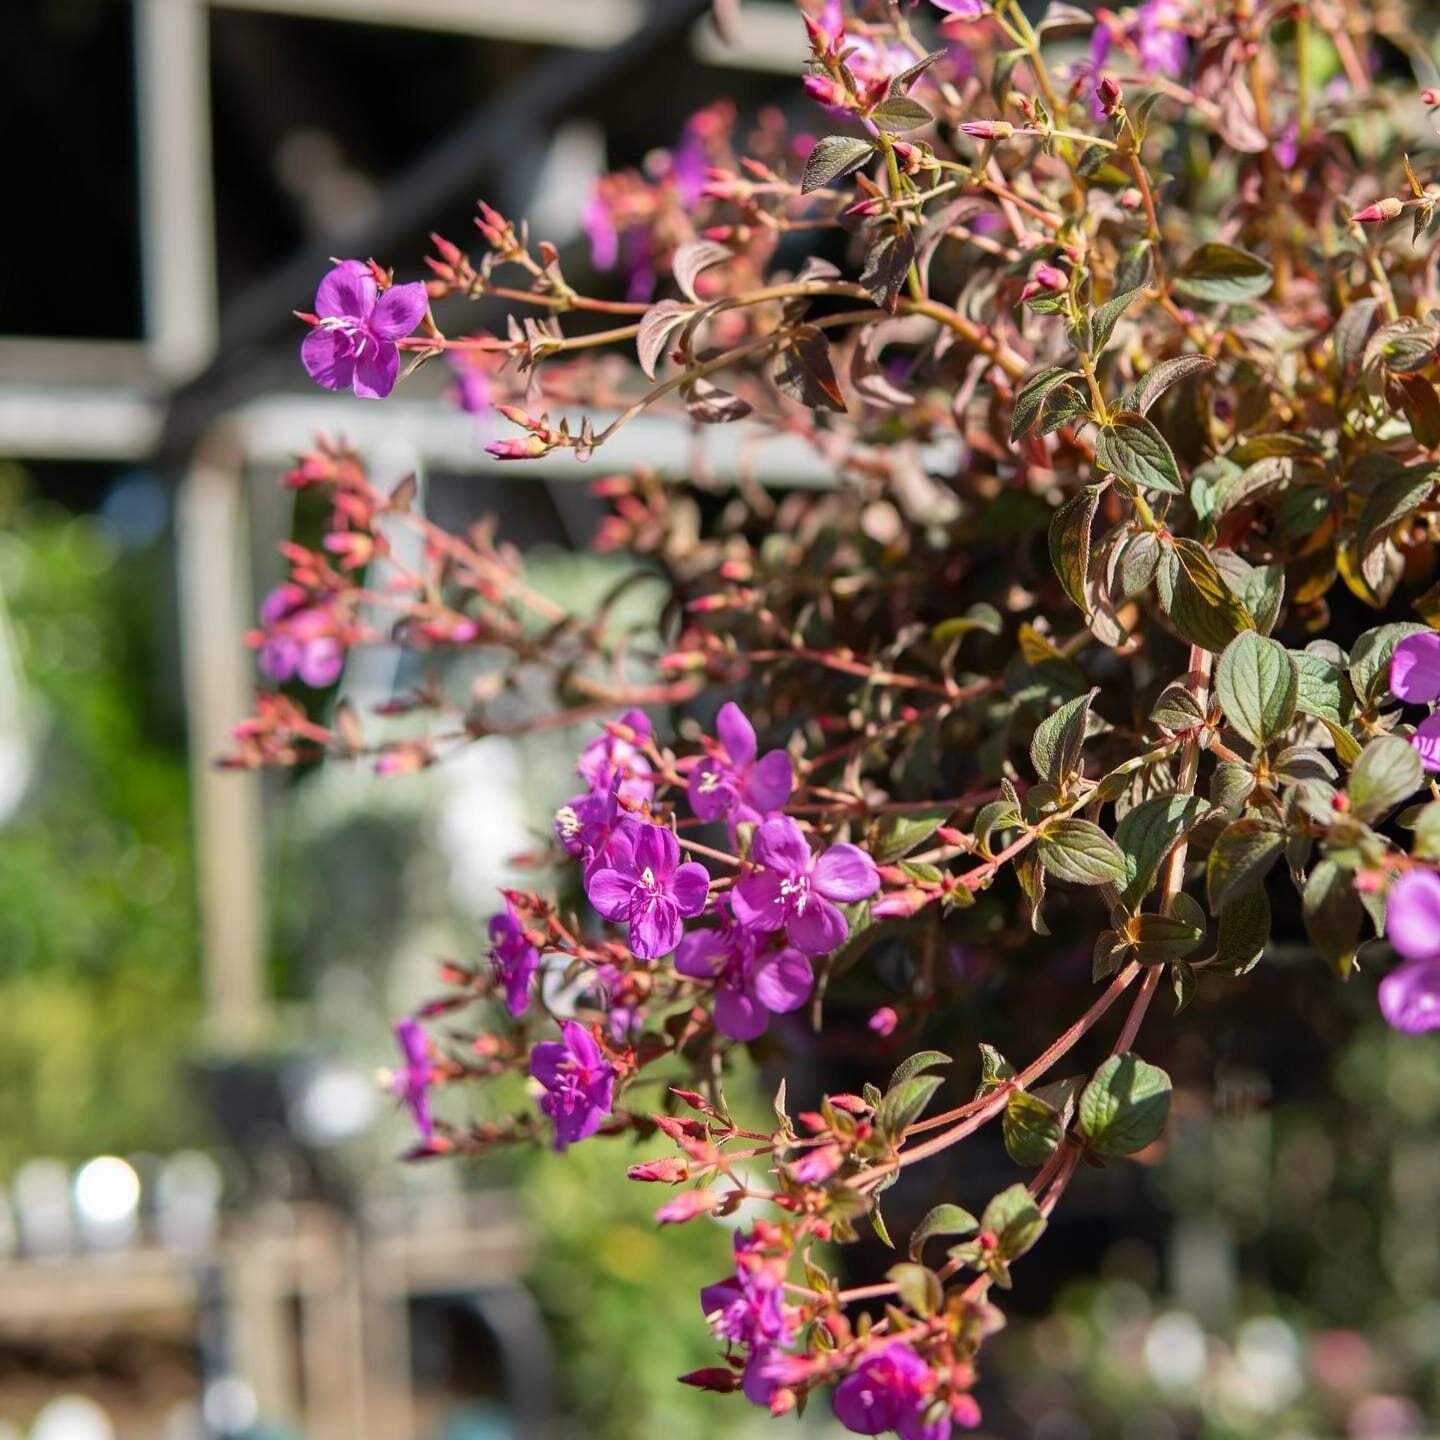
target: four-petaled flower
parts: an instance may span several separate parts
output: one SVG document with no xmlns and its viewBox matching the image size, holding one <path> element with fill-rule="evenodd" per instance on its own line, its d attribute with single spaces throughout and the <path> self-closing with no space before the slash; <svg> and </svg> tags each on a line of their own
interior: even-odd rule
<svg viewBox="0 0 1440 1440">
<path fill-rule="evenodd" d="M 736 1269 L 734 1276 L 701 1289 L 700 1305 L 713 1334 L 720 1339 L 750 1347 L 741 1385 L 744 1393 L 753 1404 L 767 1405 L 778 1383 L 766 1373 L 767 1363 L 778 1347 L 792 1343 L 796 1330 L 783 1305 L 784 1261 L 764 1255 L 764 1240 L 759 1227 L 752 1235 L 737 1231 L 733 1240 Z"/>
<path fill-rule="evenodd" d="M 429 304 L 425 286 L 420 282 L 392 286 L 381 295 L 370 267 L 360 260 L 341 261 L 319 284 L 315 305 L 316 322 L 302 344 L 302 360 L 309 375 L 318 385 L 333 390 L 352 388 L 357 397 L 377 399 L 390 395 L 396 382 L 399 365 L 397 341 L 409 335 L 424 317 Z"/>
<path fill-rule="evenodd" d="M 516 912 L 512 902 L 507 896 L 504 910 L 491 918 L 489 925 L 491 944 L 491 958 L 506 992 L 507 1006 L 511 1014 L 518 1016 L 527 1007 L 529 984 L 539 963 L 539 952 L 527 937 L 524 926 Z"/>
<path fill-rule="evenodd" d="M 1390 688 L 1397 699 L 1409 703 L 1430 703 L 1440 698 L 1440 633 L 1425 631 L 1406 636 L 1395 646 L 1390 665 Z M 1410 739 L 1426 770 L 1440 772 L 1440 711 L 1422 721 Z"/>
<path fill-rule="evenodd" d="M 344 664 L 345 648 L 334 633 L 334 622 L 322 607 L 310 604 L 308 595 L 299 585 L 287 583 L 271 591 L 261 605 L 261 619 L 267 631 L 259 652 L 259 665 L 269 678 L 279 683 L 297 676 L 307 685 L 319 689 L 326 688 L 338 679 Z"/>
<path fill-rule="evenodd" d="M 699 914 L 705 907 L 710 877 L 703 866 L 694 862 L 679 864 L 679 845 L 673 833 L 662 826 L 625 817 L 611 841 L 606 865 L 593 871 L 586 881 L 587 894 L 593 906 L 606 919 L 628 925 L 631 951 L 640 959 L 658 959 L 674 950 L 683 932 L 682 920 Z"/>
<path fill-rule="evenodd" d="M 834 1396 L 834 1414 L 849 1431 L 864 1435 L 877 1435 L 894 1429 L 904 1440 L 947 1440 L 953 1430 L 948 1413 L 936 1420 L 926 1421 L 935 1381 L 931 1368 L 909 1345 L 896 1341 L 868 1355 L 852 1373 L 839 1383 Z"/>
<path fill-rule="evenodd" d="M 555 1127 L 554 1148 L 558 1151 L 595 1133 L 611 1112 L 615 1072 L 589 1031 L 575 1021 L 564 1021 L 561 1026 L 562 1040 L 536 1043 L 531 1053 L 530 1073 L 546 1091 L 539 1102 L 544 1113 L 552 1118 Z"/>
<path fill-rule="evenodd" d="M 790 795 L 793 782 L 791 763 L 784 751 L 774 750 L 757 759 L 757 742 L 753 725 L 736 704 L 730 701 L 720 709 L 715 725 L 719 744 L 695 766 L 689 777 L 687 793 L 692 810 L 701 820 L 712 821 L 728 816 L 732 831 L 738 823 L 760 821 L 784 805 Z"/>
<path fill-rule="evenodd" d="M 776 816 L 757 827 L 750 857 L 764 869 L 741 878 L 734 887 L 731 903 L 736 920 L 745 928 L 767 933 L 783 928 L 790 942 L 805 955 L 820 955 L 832 951 L 843 941 L 849 928 L 837 905 L 865 900 L 879 888 L 880 880 L 874 861 L 866 852 L 851 844 L 838 844 L 815 856 L 797 823 L 789 816 Z"/>
<path fill-rule="evenodd" d="M 1440 876 L 1428 869 L 1409 869 L 1392 884 L 1387 900 L 1386 935 L 1395 949 L 1407 961 L 1389 974 L 1380 983 L 1378 997 L 1383 1017 L 1394 1029 L 1413 1034 L 1440 1029 Z"/>
<path fill-rule="evenodd" d="M 418 1022 L 408 1017 L 395 1022 L 393 1032 L 404 1062 L 402 1069 L 390 1072 L 390 1089 L 409 1109 L 423 1141 L 428 1142 L 433 1138 L 433 1124 L 429 1102 L 429 1090 L 432 1072 L 427 1035 Z"/>
<path fill-rule="evenodd" d="M 754 1039 L 766 1030 L 771 1013 L 788 1013 L 801 1007 L 812 992 L 814 977 L 810 960 L 794 947 L 765 952 L 758 937 L 735 924 L 725 905 L 717 906 L 720 922 L 716 928 L 689 932 L 680 940 L 674 963 L 677 973 L 696 979 L 713 979 L 715 983 L 714 1019 L 718 1031 L 739 1042 Z"/>
</svg>

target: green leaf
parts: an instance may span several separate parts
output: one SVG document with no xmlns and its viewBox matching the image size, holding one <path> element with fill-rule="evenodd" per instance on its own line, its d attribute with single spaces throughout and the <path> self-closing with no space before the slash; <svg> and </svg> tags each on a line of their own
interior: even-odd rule
<svg viewBox="0 0 1440 1440">
<path fill-rule="evenodd" d="M 997 1239 L 996 1252 L 1006 1262 L 1016 1259 L 1034 1245 L 1046 1227 L 1046 1220 L 1025 1185 L 1016 1183 L 993 1197 L 985 1208 L 981 1218 L 981 1230 L 995 1235 Z"/>
<path fill-rule="evenodd" d="M 1363 821 L 1374 821 L 1415 793 L 1424 781 L 1424 769 L 1418 753 L 1408 740 L 1392 735 L 1377 737 L 1366 745 L 1352 766 L 1347 787 L 1352 815 Z"/>
<path fill-rule="evenodd" d="M 1372 491 L 1357 523 L 1355 532 L 1360 551 L 1362 572 L 1373 588 L 1382 577 L 1374 572 L 1369 558 L 1380 552 L 1394 527 L 1409 516 L 1429 497 L 1435 485 L 1436 471 L 1433 466 L 1422 465 L 1404 469 L 1384 480 Z"/>
<path fill-rule="evenodd" d="M 1008 1154 L 1018 1165 L 1033 1166 L 1043 1164 L 1062 1141 L 1066 1126 L 1059 1111 L 1034 1095 L 1018 1090 L 1009 1095 L 1002 1122 L 1003 1141 Z"/>
<path fill-rule="evenodd" d="M 1253 619 L 1226 584 L 1204 547 L 1191 538 L 1173 538 L 1163 549 L 1156 577 L 1157 588 L 1162 607 L 1180 635 L 1191 643 L 1218 653 L 1242 631 L 1255 628 Z"/>
<path fill-rule="evenodd" d="M 810 193 L 859 168 L 875 153 L 872 141 L 846 136 L 830 136 L 822 139 L 814 146 L 807 160 L 801 183 L 801 193 Z"/>
<path fill-rule="evenodd" d="M 935 644 L 943 646 L 966 634 L 976 630 L 993 635 L 999 635 L 1003 628 L 1003 620 L 994 606 L 983 601 L 969 606 L 964 616 L 951 617 L 936 624 L 931 633 L 931 639 Z"/>
<path fill-rule="evenodd" d="M 1264 889 L 1260 888 L 1233 900 L 1220 914 L 1216 956 L 1210 968 L 1236 977 L 1245 974 L 1257 964 L 1269 939 L 1271 927 L 1271 907 Z"/>
<path fill-rule="evenodd" d="M 1297 706 L 1299 686 L 1299 666 L 1282 644 L 1247 630 L 1230 643 L 1220 657 L 1215 672 L 1215 695 L 1230 725 L 1254 746 L 1261 749 L 1284 733 L 1293 721 Z"/>
<path fill-rule="evenodd" d="M 869 119 L 882 130 L 893 133 L 901 133 L 923 127 L 933 122 L 934 117 L 923 105 L 907 96 L 891 96 L 885 100 L 870 113 Z"/>
<path fill-rule="evenodd" d="M 889 1080 L 886 1090 L 892 1090 L 912 1077 L 924 1071 L 953 1063 L 952 1057 L 937 1050 L 926 1050 L 909 1056 L 896 1067 Z"/>
<path fill-rule="evenodd" d="M 1095 355 L 1104 350 L 1118 321 L 1127 309 L 1143 292 L 1143 287 L 1117 294 L 1098 308 L 1091 317 L 1093 335 L 1090 349 Z"/>
<path fill-rule="evenodd" d="M 1178 494 L 1184 491 L 1177 464 L 1168 444 L 1155 426 L 1143 416 L 1130 412 L 1120 412 L 1101 428 L 1096 440 L 1096 462 L 1102 468 L 1143 489 Z"/>
<path fill-rule="evenodd" d="M 1114 839 L 1123 856 L 1126 871 L 1124 884 L 1120 891 L 1120 901 L 1132 910 L 1153 885 L 1161 862 L 1174 846 L 1197 824 L 1208 807 L 1198 797 L 1171 794 L 1147 799 L 1127 811 L 1117 824 Z"/>
<path fill-rule="evenodd" d="M 1065 381 L 1048 393 L 1041 407 L 1039 418 L 1035 425 L 1036 433 L 1042 436 L 1049 434 L 1088 415 L 1090 404 L 1088 397 L 1069 381 Z"/>
<path fill-rule="evenodd" d="M 1198 924 L 1193 916 L 1165 915 L 1148 913 L 1140 916 L 1136 928 L 1136 958 L 1141 964 L 1151 965 L 1167 963 L 1190 953 L 1202 943 L 1206 932 L 1203 913 Z"/>
<path fill-rule="evenodd" d="M 995 1047 L 983 1042 L 978 1047 L 981 1053 L 982 1071 L 981 1079 L 975 1098 L 980 1098 L 996 1089 L 1005 1082 L 1014 1078 L 1017 1072 L 1014 1067 Z"/>
<path fill-rule="evenodd" d="M 1297 708 L 1299 712 L 1338 725 L 1348 724 L 1355 702 L 1354 690 L 1344 669 L 1335 662 L 1311 653 L 1291 651 L 1298 668 Z"/>
<path fill-rule="evenodd" d="M 1029 753 L 1038 778 L 1060 787 L 1079 770 L 1090 705 L 1099 689 L 1095 689 L 1064 704 L 1037 726 L 1032 736 Z"/>
<path fill-rule="evenodd" d="M 907 1127 L 919 1117 L 943 1082 L 943 1077 L 922 1075 L 904 1080 L 888 1089 L 873 1117 L 874 1126 L 892 1143 L 897 1142 Z"/>
<path fill-rule="evenodd" d="M 1089 485 L 1056 510 L 1049 525 L 1048 541 L 1053 567 L 1067 595 L 1086 614 L 1089 610 L 1086 593 L 1090 557 L 1092 523 L 1105 485 Z"/>
<path fill-rule="evenodd" d="M 886 1278 L 896 1285 L 899 1298 L 910 1311 L 927 1318 L 936 1313 L 942 1303 L 943 1291 L 938 1277 L 925 1266 L 914 1263 L 903 1263 L 893 1266 L 886 1274 Z"/>
<path fill-rule="evenodd" d="M 979 1221 L 969 1212 L 954 1204 L 946 1203 L 938 1205 L 929 1211 L 911 1234 L 908 1250 L 911 1260 L 919 1262 L 926 1241 L 935 1235 L 958 1236 L 968 1236 L 979 1230 Z"/>
<path fill-rule="evenodd" d="M 1092 822 L 1074 818 L 1067 818 L 1048 824 L 1038 835 L 1036 843 L 1041 861 L 1046 871 L 1057 879 L 1083 885 L 1098 885 L 1118 881 L 1126 874 L 1125 860 L 1114 841 Z"/>
<path fill-rule="evenodd" d="M 1035 373 L 1024 382 L 1016 394 L 1012 414 L 1010 438 L 1013 443 L 1035 422 L 1047 396 L 1065 380 L 1077 377 L 1079 372 L 1059 366 L 1048 366 Z"/>
<path fill-rule="evenodd" d="M 1315 947 L 1326 958 L 1337 964 L 1342 975 L 1348 973 L 1358 944 L 1364 916 L 1363 906 L 1354 889 L 1354 874 L 1327 858 L 1320 861 L 1307 878 L 1302 899 L 1302 912 L 1307 934 Z"/>
<path fill-rule="evenodd" d="M 1356 695 L 1367 709 L 1375 709 L 1388 695 L 1388 681 L 1390 662 L 1396 645 L 1409 635 L 1426 632 L 1429 627 L 1411 622 L 1398 622 L 1374 628 L 1361 634 L 1352 648 L 1349 666 L 1349 674 Z"/>
<path fill-rule="evenodd" d="M 1168 1074 L 1131 1053 L 1112 1056 L 1101 1065 L 1081 1095 L 1079 1106 L 1079 1127 L 1092 1151 L 1101 1155 L 1133 1154 L 1155 1141 L 1163 1130 L 1168 1112 L 1171 1084 Z"/>
<path fill-rule="evenodd" d="M 932 837 L 953 813 L 952 807 L 935 806 L 915 811 L 885 814 L 874 828 L 867 847 L 877 864 L 890 864 L 909 854 Z"/>
<path fill-rule="evenodd" d="M 1192 299 L 1216 303 L 1230 303 L 1257 298 L 1268 291 L 1272 282 L 1272 271 L 1265 261 L 1246 251 L 1225 244 L 1214 243 L 1200 246 L 1181 267 L 1174 279 L 1173 288 Z"/>
<path fill-rule="evenodd" d="M 1136 385 L 1125 402 L 1124 409 L 1144 415 L 1167 390 L 1190 376 L 1211 371 L 1217 363 L 1211 356 L 1198 354 L 1184 354 L 1161 362 L 1149 371 Z"/>
<path fill-rule="evenodd" d="M 1273 821 L 1257 816 L 1245 816 L 1228 825 L 1213 845 L 1207 864 L 1207 888 L 1212 911 L 1222 912 L 1235 900 L 1258 889 L 1286 846 L 1286 832 Z"/>
</svg>

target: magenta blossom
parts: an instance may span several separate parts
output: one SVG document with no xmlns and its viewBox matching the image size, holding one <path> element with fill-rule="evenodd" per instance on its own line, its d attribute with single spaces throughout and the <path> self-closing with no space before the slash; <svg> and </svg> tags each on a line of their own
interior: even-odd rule
<svg viewBox="0 0 1440 1440">
<path fill-rule="evenodd" d="M 1395 647 L 1390 665 L 1390 688 L 1398 700 L 1409 703 L 1430 703 L 1440 698 L 1440 633 L 1424 631 L 1405 636 Z M 1429 716 L 1418 725 L 1411 741 L 1426 770 L 1440 773 L 1440 712 Z"/>
<path fill-rule="evenodd" d="M 763 1254 L 763 1242 L 758 1236 L 737 1232 L 733 1239 L 736 1267 L 735 1276 L 701 1289 L 700 1305 L 713 1334 L 718 1338 L 750 1347 L 741 1387 L 751 1403 L 767 1406 L 778 1382 L 766 1373 L 769 1361 L 779 1347 L 794 1342 L 795 1328 L 783 1305 L 784 1263 Z"/>
<path fill-rule="evenodd" d="M 620 781 L 618 796 L 635 804 L 648 801 L 655 795 L 650 762 L 639 748 L 651 736 L 651 725 L 648 716 L 638 709 L 630 709 L 622 715 L 618 723 L 630 731 L 634 739 L 621 737 L 608 731 L 585 746 L 577 763 L 577 773 L 587 782 L 594 793 L 603 794 L 611 789 L 618 775 Z"/>
<path fill-rule="evenodd" d="M 542 1110 L 553 1119 L 555 1127 L 554 1148 L 558 1151 L 595 1133 L 611 1112 L 615 1072 L 589 1031 L 573 1020 L 562 1022 L 562 1040 L 537 1043 L 531 1052 L 530 1073 L 546 1090 L 539 1102 Z"/>
<path fill-rule="evenodd" d="M 1178 78 L 1184 70 L 1188 57 L 1188 39 L 1182 27 L 1183 7 L 1179 0 L 1147 0 L 1136 13 L 1134 37 L 1144 74 Z"/>
<path fill-rule="evenodd" d="M 305 684 L 318 689 L 326 688 L 338 679 L 344 664 L 344 647 L 333 631 L 333 621 L 322 607 L 310 605 L 305 591 L 295 584 L 284 584 L 271 591 L 262 604 L 261 619 L 267 631 L 259 653 L 259 665 L 270 679 L 280 684 L 296 676 Z"/>
<path fill-rule="evenodd" d="M 512 1015 L 519 1016 L 527 1007 L 529 986 L 539 962 L 539 952 L 528 939 L 523 924 L 507 896 L 504 910 L 491 918 L 488 926 L 491 943 L 490 958 L 506 991 L 507 1007 Z"/>
<path fill-rule="evenodd" d="M 792 947 L 766 953 L 755 935 L 735 924 L 727 909 L 719 907 L 720 923 L 716 928 L 690 932 L 681 939 L 674 961 L 676 972 L 691 978 L 715 980 L 714 1019 L 719 1032 L 740 1042 L 755 1039 L 767 1029 L 770 1013 L 788 1013 L 801 1007 L 809 997 L 815 980 L 809 959 Z"/>
<path fill-rule="evenodd" d="M 834 950 L 844 939 L 849 928 L 837 905 L 865 900 L 879 888 L 880 880 L 873 858 L 854 845 L 838 843 L 819 855 L 813 854 L 798 824 L 789 816 L 775 816 L 757 827 L 750 857 L 764 869 L 741 878 L 734 887 L 731 904 L 738 924 L 763 933 L 783 929 L 790 942 L 806 955 L 820 955 Z"/>
<path fill-rule="evenodd" d="M 357 397 L 379 399 L 391 394 L 400 368 L 397 341 L 411 333 L 425 315 L 429 302 L 423 282 L 392 286 L 381 295 L 369 265 L 359 260 L 340 261 L 320 282 L 315 300 L 316 323 L 302 344 L 302 360 L 311 378 L 325 389 L 338 390 L 352 388 Z"/>
<path fill-rule="evenodd" d="M 554 830 L 557 838 L 568 854 L 582 861 L 582 876 L 587 882 L 594 870 L 608 864 L 611 842 L 617 830 L 620 816 L 618 800 L 622 779 L 618 774 L 607 792 L 593 792 L 573 797 L 557 810 L 554 820 Z"/>
<path fill-rule="evenodd" d="M 934 1380 L 931 1368 L 909 1345 L 895 1341 L 868 1355 L 837 1387 L 834 1398 L 834 1414 L 849 1431 L 864 1435 L 875 1435 L 894 1430 L 905 1440 L 948 1440 L 953 1428 L 948 1414 L 927 1423 L 925 1416 L 931 1402 Z"/>
<path fill-rule="evenodd" d="M 431 1075 L 428 1040 L 423 1029 L 417 1021 L 407 1017 L 396 1022 L 392 1030 L 404 1061 L 403 1068 L 390 1074 L 390 1089 L 409 1109 L 423 1141 L 428 1143 L 433 1137 L 433 1124 L 429 1102 L 429 1090 Z"/>
<path fill-rule="evenodd" d="M 663 826 L 625 816 L 611 842 L 607 866 L 595 870 L 586 881 L 587 896 L 603 918 L 628 925 L 631 951 L 640 959 L 658 959 L 674 950 L 683 933 L 682 919 L 698 915 L 705 907 L 710 876 L 703 866 L 694 862 L 679 864 L 680 847 L 673 833 Z"/>
<path fill-rule="evenodd" d="M 1380 983 L 1378 995 L 1382 1015 L 1392 1028 L 1412 1035 L 1440 1029 L 1440 959 L 1409 961 L 1388 974 Z"/>
<path fill-rule="evenodd" d="M 789 757 L 781 750 L 771 750 L 758 759 L 755 729 L 738 705 L 730 701 L 720 709 L 715 725 L 719 743 L 691 772 L 686 790 L 691 808 L 701 820 L 714 821 L 726 815 L 733 827 L 741 822 L 758 822 L 784 805 L 792 790 L 793 774 Z"/>
<path fill-rule="evenodd" d="M 1426 961 L 1440 958 L 1440 876 L 1428 869 L 1407 869 L 1391 886 L 1387 898 L 1386 935 L 1398 953 L 1408 960 Z"/>
</svg>

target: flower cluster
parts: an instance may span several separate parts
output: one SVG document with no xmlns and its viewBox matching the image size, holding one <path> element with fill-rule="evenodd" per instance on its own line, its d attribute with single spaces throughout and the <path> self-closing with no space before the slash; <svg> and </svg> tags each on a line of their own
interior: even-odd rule
<svg viewBox="0 0 1440 1440">
<path fill-rule="evenodd" d="M 1162 983 L 1179 1006 L 1259 964 L 1274 934 L 1302 938 L 1333 973 L 1380 970 L 1379 1011 L 1403 1032 L 1440 1030 L 1440 469 L 1440 289 L 1433 255 L 1440 182 L 1416 171 L 1407 117 L 1440 97 L 1392 82 L 1372 58 L 1409 47 L 1398 5 L 1257 6 L 1185 0 L 1032 15 L 1018 0 L 934 0 L 925 6 L 800 0 L 814 135 L 765 108 L 748 127 L 727 101 L 700 111 L 672 146 L 596 183 L 584 219 L 602 294 L 588 294 L 560 250 L 482 202 L 476 253 L 436 235 L 424 285 L 350 259 L 323 278 L 301 355 L 319 384 L 379 398 L 400 381 L 400 352 L 453 367 L 462 399 L 515 428 L 488 453 L 517 463 L 563 449 L 589 460 L 641 412 L 759 436 L 807 447 L 836 483 L 769 494 L 751 473 L 722 504 L 643 468 L 595 480 L 608 511 L 595 544 L 641 558 L 670 591 L 643 643 L 609 611 L 576 616 L 537 587 L 488 521 L 454 534 L 423 514 L 412 483 L 382 494 L 345 446 L 321 445 L 286 477 L 330 504 L 322 542 L 284 549 L 291 569 L 249 638 L 270 681 L 328 687 L 355 646 L 401 642 L 435 668 L 380 709 L 411 719 L 403 738 L 374 738 L 352 705 L 267 692 L 236 733 L 235 765 L 364 759 L 389 776 L 440 763 L 477 739 L 553 724 L 602 724 L 578 756 L 575 792 L 554 816 L 554 884 L 504 893 L 485 959 L 445 967 L 444 1034 L 402 1021 L 393 1090 L 417 1121 L 419 1154 L 478 1153 L 510 1140 L 627 1136 L 669 1148 L 629 1169 L 636 1181 L 674 1187 L 659 1224 L 744 1213 L 731 1275 L 700 1298 L 726 1361 L 686 1379 L 783 1413 L 825 1386 L 850 1432 L 938 1440 L 975 1424 L 975 1355 L 1001 1319 L 989 1296 L 1041 1234 L 1077 1168 L 1164 1144 L 1170 1079 L 1134 1049 Z M 883 1279 L 847 1287 L 819 1261 L 820 1247 L 886 1231 L 882 1195 L 995 1121 L 1025 1181 L 929 1211 Z M 780 1061 L 814 1026 L 836 1051 L 895 1067 L 887 1084 L 776 1102 L 774 1127 L 737 1124 L 723 1087 L 737 1045 Z M 972 1099 L 936 1100 L 956 1060 L 923 1044 L 973 1027 L 980 990 L 1036 1031 L 1028 1065 L 983 1046 Z M 532 1098 L 507 1118 L 467 1124 L 433 1090 L 523 1075 Z M 489 298 L 516 311 L 495 333 L 443 334 L 427 305 Z M 461 701 L 444 682 L 447 652 L 485 646 L 488 667 Z M 534 714 L 535 671 L 553 674 L 564 710 Z M 1093 1043 L 1082 1074 L 1049 1074 Z M 416 540 L 399 564 L 387 536 Z"/>
</svg>

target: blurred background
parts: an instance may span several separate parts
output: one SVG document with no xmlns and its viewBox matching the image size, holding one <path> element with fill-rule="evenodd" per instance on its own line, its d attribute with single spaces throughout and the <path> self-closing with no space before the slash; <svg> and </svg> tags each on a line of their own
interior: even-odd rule
<svg viewBox="0 0 1440 1440">
<path fill-rule="evenodd" d="M 572 279 L 591 277 L 582 213 L 597 174 L 646 162 L 704 102 L 732 96 L 742 117 L 772 104 L 813 125 L 797 86 L 804 36 L 788 3 L 745 0 L 734 43 L 721 46 L 696 0 L 5 0 L 6 83 L 0 90 L 12 198 L 0 265 L 0 1440 L 464 1440 L 762 1436 L 773 1426 L 738 1403 L 683 1390 L 672 1377 L 714 1359 L 695 1293 L 726 1270 L 729 1235 L 709 1221 L 658 1236 L 652 1190 L 627 1184 L 614 1147 L 405 1167 L 408 1127 L 374 1077 L 391 1059 L 388 1020 L 431 992 L 439 957 L 476 959 L 505 862 L 543 827 L 582 736 L 481 744 L 444 770 L 384 783 L 357 769 L 257 777 L 212 768 L 255 685 L 241 635 L 281 570 L 275 543 L 316 523 L 276 481 L 314 431 L 349 437 L 381 480 L 415 472 L 431 514 L 455 524 L 494 510 L 550 591 L 581 607 L 625 565 L 583 553 L 599 515 L 568 459 L 500 472 L 483 452 L 488 422 L 459 408 L 438 365 L 379 407 L 313 389 L 298 366 L 298 323 L 331 256 L 373 255 L 415 279 L 432 228 L 463 243 L 477 195 L 558 243 Z M 1011 1328 L 986 1351 L 986 1434 L 1018 1440 L 1378 1440 L 1440 1433 L 1440 1046 L 1384 1033 L 1366 980 L 1341 990 L 1298 949 L 1281 946 L 1254 975 L 1199 1001 L 1184 1030 L 1156 1017 L 1179 1088 L 1172 1140 L 1158 1161 L 1080 1177 L 1046 1246 L 1018 1271 Z M 1028 1052 L 1005 976 L 980 960 L 968 1009 L 936 1020 L 934 1039 L 968 1059 L 973 1038 Z M 355 655 L 335 691 L 363 708 L 413 677 L 398 651 Z M 661 423 L 625 430 L 612 458 L 683 469 L 689 440 Z M 964 1184 L 981 1195 L 1014 1177 L 1000 1149 L 967 1154 Z M 730 426 L 709 439 L 708 466 L 722 477 L 740 463 Z M 844 1068 L 810 1055 L 805 1084 L 843 1083 Z M 800 460 L 765 477 L 779 486 L 813 479 Z M 818 1405 L 805 1433 L 834 1433 Z M 467 329 L 502 319 L 472 306 Z"/>
</svg>

